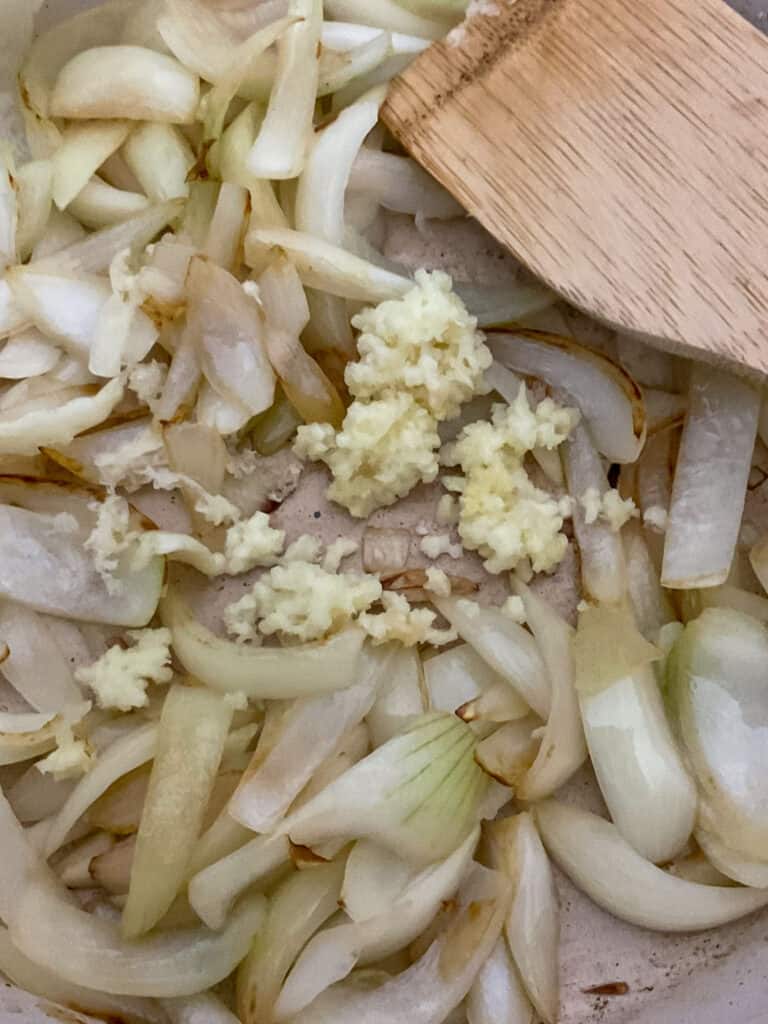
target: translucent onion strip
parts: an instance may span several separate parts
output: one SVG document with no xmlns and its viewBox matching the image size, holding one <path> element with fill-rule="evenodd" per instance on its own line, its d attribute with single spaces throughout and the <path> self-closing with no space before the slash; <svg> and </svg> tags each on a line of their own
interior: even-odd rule
<svg viewBox="0 0 768 1024">
<path fill-rule="evenodd" d="M 51 96 L 51 113 L 56 117 L 79 119 L 84 118 L 123 118 L 137 120 L 190 124 L 194 121 L 199 99 L 199 83 L 197 77 L 172 57 L 142 47 L 128 46 L 102 46 L 81 51 L 61 69 Z"/>
<path fill-rule="evenodd" d="M 466 1009 L 468 1024 L 533 1024 L 534 1010 L 524 990 L 518 973 L 504 940 L 499 940 L 478 973 L 467 998 Z"/>
<path fill-rule="evenodd" d="M 83 695 L 74 680 L 71 668 L 48 627 L 46 617 L 15 603 L 3 601 L 0 605 L 0 640 L 8 646 L 9 654 L 0 665 L 0 672 L 31 706 L 41 711 L 60 712 L 65 705 L 79 702 Z"/>
<path fill-rule="evenodd" d="M 425 39 L 434 40 L 442 38 L 446 33 L 448 26 L 445 22 L 420 17 L 412 13 L 393 0 L 326 0 L 325 8 L 327 16 L 341 22 L 361 23 L 379 28 L 403 33 Z"/>
<path fill-rule="evenodd" d="M 760 396 L 752 385 L 730 374 L 697 364 L 692 370 L 689 392 L 689 408 L 678 455 L 664 551 L 662 582 L 665 587 L 680 589 L 714 586 L 724 583 L 730 570 L 743 511 L 760 406 Z"/>
<path fill-rule="evenodd" d="M 256 177 L 278 180 L 295 178 L 301 173 L 312 134 L 312 121 L 318 81 L 318 51 L 323 14 L 322 0 L 290 0 L 288 11 L 289 16 L 303 19 L 287 29 L 278 40 L 278 63 L 265 117 L 248 158 L 248 168 Z"/>
<path fill-rule="evenodd" d="M 728 847 L 716 833 L 698 827 L 694 837 L 707 858 L 716 869 L 729 878 L 733 879 L 743 885 L 760 889 L 768 889 L 768 861 L 751 860 Z"/>
<path fill-rule="evenodd" d="M 74 124 L 63 133 L 61 145 L 52 157 L 53 175 L 53 200 L 60 209 L 64 209 L 85 186 L 104 161 L 123 144 L 131 128 L 126 121 L 105 121 L 82 125 Z"/>
<path fill-rule="evenodd" d="M 171 688 L 163 704 L 152 771 L 139 827 L 127 903 L 123 915 L 123 934 L 128 938 L 135 938 L 152 928 L 169 909 L 183 879 L 193 843 L 197 839 L 219 767 L 233 711 L 221 695 L 199 688 L 176 685 Z"/>
<path fill-rule="evenodd" d="M 687 932 L 717 927 L 746 915 L 768 904 L 768 891 L 696 884 L 671 875 L 642 858 L 621 836 L 611 823 L 590 813 L 550 800 L 536 807 L 536 819 L 546 848 L 557 864 L 574 883 L 601 907 L 620 919 L 639 926 L 665 932 Z"/>
<path fill-rule="evenodd" d="M 113 994 L 166 997 L 189 995 L 207 989 L 227 976 L 245 955 L 264 918 L 265 904 L 263 897 L 253 896 L 242 902 L 234 912 L 224 930 L 216 934 L 202 927 L 167 931 L 139 942 L 122 941 L 113 922 L 101 919 L 74 906 L 46 878 L 30 882 L 18 903 L 11 929 L 12 942 L 30 959 L 53 971 L 65 980 Z"/>
<path fill-rule="evenodd" d="M 196 620 L 179 596 L 172 588 L 162 603 L 161 614 L 164 624 L 172 630 L 174 653 L 190 674 L 214 689 L 225 692 L 241 692 L 252 698 L 265 699 L 286 699 L 336 691 L 352 685 L 357 677 L 357 662 L 365 635 L 358 629 L 349 629 L 320 642 L 284 648 L 254 648 L 218 637 Z"/>
<path fill-rule="evenodd" d="M 88 228 L 98 229 L 117 224 L 144 211 L 150 205 L 147 197 L 140 193 L 115 188 L 104 181 L 99 176 L 94 176 L 77 195 L 68 206 L 68 211 Z"/>
<path fill-rule="evenodd" d="M 189 194 L 187 176 L 195 162 L 195 157 L 188 142 L 179 129 L 172 125 L 147 122 L 135 127 L 122 150 L 127 165 L 137 180 L 145 194 L 153 201 L 158 203 L 177 198 L 186 198 Z"/>
<path fill-rule="evenodd" d="M 464 215 L 464 210 L 455 199 L 432 179 L 425 171 L 409 158 L 363 147 L 356 158 L 349 181 L 349 188 L 357 193 L 370 196 L 386 209 L 427 218 L 448 219 Z"/>
</svg>

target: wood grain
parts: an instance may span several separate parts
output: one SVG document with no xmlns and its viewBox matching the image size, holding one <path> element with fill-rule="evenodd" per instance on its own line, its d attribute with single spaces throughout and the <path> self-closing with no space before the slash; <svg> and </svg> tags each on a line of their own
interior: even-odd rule
<svg viewBox="0 0 768 1024">
<path fill-rule="evenodd" d="M 573 304 L 614 325 L 706 357 L 768 370 L 768 40 L 719 0 L 496 0 L 497 14 L 477 16 L 459 31 L 464 38 L 457 46 L 445 41 L 428 48 L 393 84 L 382 116 L 407 149 L 522 261 Z"/>
</svg>

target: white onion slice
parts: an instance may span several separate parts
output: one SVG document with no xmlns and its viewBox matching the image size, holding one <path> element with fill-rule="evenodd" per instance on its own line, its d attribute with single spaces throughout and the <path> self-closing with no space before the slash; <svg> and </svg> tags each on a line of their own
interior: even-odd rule
<svg viewBox="0 0 768 1024">
<path fill-rule="evenodd" d="M 642 450 L 646 433 L 645 416 L 640 389 L 628 374 L 602 354 L 586 348 L 569 338 L 532 331 L 518 331 L 513 334 L 489 334 L 488 343 L 495 358 L 517 372 L 538 377 L 551 386 L 565 390 L 582 412 L 589 423 L 598 450 L 613 461 L 623 463 L 634 462 Z"/>
<path fill-rule="evenodd" d="M 40 332 L 34 328 L 28 328 L 11 336 L 0 351 L 0 378 L 17 380 L 41 375 L 52 369 L 58 363 L 62 352 Z"/>
<path fill-rule="evenodd" d="M 699 364 L 692 369 L 689 396 L 689 408 L 678 455 L 664 551 L 662 582 L 665 587 L 679 589 L 714 586 L 725 582 L 732 562 L 744 505 L 760 406 L 760 396 L 752 385 L 728 373 Z"/>
<path fill-rule="evenodd" d="M 168 1024 L 164 1011 L 151 1000 L 139 997 L 115 996 L 63 981 L 56 972 L 42 967 L 28 958 L 14 946 L 7 928 L 0 928 L 0 969 L 14 984 L 35 995 L 63 1006 L 76 1006 L 80 1012 L 96 1017 L 100 1015 L 118 1018 L 133 1024 Z"/>
<path fill-rule="evenodd" d="M 253 756 L 252 768 L 247 769 L 229 804 L 229 814 L 255 832 L 267 832 L 273 830 L 290 805 L 322 763 L 335 752 L 345 733 L 361 721 L 373 704 L 387 660 L 378 650 L 365 653 L 358 681 L 347 689 L 297 701 L 284 712 L 276 736 L 263 737 Z"/>
<path fill-rule="evenodd" d="M 4 159 L 0 156 L 0 272 L 4 271 L 11 265 L 15 264 L 17 260 L 17 249 L 16 240 L 18 216 L 16 193 L 10 171 Z"/>
<path fill-rule="evenodd" d="M 647 639 L 654 640 L 662 626 L 675 620 L 676 617 L 666 591 L 662 588 L 657 567 L 654 563 L 644 532 L 638 522 L 630 522 L 623 528 L 623 537 L 627 568 L 628 589 L 634 615 L 639 630 Z"/>
<path fill-rule="evenodd" d="M 118 739 L 99 755 L 89 773 L 82 777 L 51 824 L 45 841 L 45 853 L 48 857 L 63 845 L 76 822 L 101 795 L 119 778 L 150 760 L 154 756 L 157 740 L 158 728 L 156 724 L 151 723 L 134 729 L 122 738 Z"/>
<path fill-rule="evenodd" d="M 620 533 L 611 529 L 609 525 L 599 519 L 591 523 L 586 523 L 584 507 L 579 499 L 589 490 L 595 488 L 601 496 L 608 490 L 608 483 L 602 463 L 586 425 L 582 422 L 574 427 L 564 447 L 564 463 L 569 492 L 574 498 L 572 516 L 581 559 L 582 582 L 586 595 L 596 601 L 607 604 L 619 604 L 625 597 L 627 586 L 626 560 Z"/>
<path fill-rule="evenodd" d="M 557 302 L 557 295 L 540 283 L 521 283 L 514 281 L 502 286 L 481 286 L 454 281 L 454 291 L 459 295 L 471 314 L 477 318 L 478 326 L 486 328 L 498 328 L 509 326 L 548 308 Z"/>
<path fill-rule="evenodd" d="M 8 788 L 7 797 L 17 819 L 24 825 L 33 824 L 58 812 L 76 783 L 74 779 L 57 779 L 51 774 L 43 774 L 33 764 Z"/>
<path fill-rule="evenodd" d="M 380 687 L 379 693 L 367 717 L 373 748 L 378 747 L 396 735 L 413 719 L 427 710 L 423 690 L 423 674 L 421 660 L 415 648 L 402 648 L 395 646 L 390 652 L 387 675 Z"/>
<path fill-rule="evenodd" d="M 68 211 L 84 225 L 94 230 L 118 224 L 141 213 L 149 207 L 149 200 L 142 194 L 115 188 L 103 181 L 98 176 L 94 176 L 77 195 L 68 206 Z"/>
<path fill-rule="evenodd" d="M 368 840 L 360 840 L 354 844 L 347 858 L 340 900 L 340 904 L 348 917 L 355 922 L 363 921 L 387 912 L 393 903 L 417 873 L 416 869 L 391 851 Z"/>
<path fill-rule="evenodd" d="M 435 940 L 420 959 L 405 971 L 375 987 L 355 984 L 355 978 L 331 987 L 294 1018 L 294 1024 L 394 1024 L 406 1020 L 411 1024 L 441 1024 L 465 997 L 481 967 L 498 940 L 508 901 L 508 882 L 498 873 L 476 866 L 459 893 L 457 912 L 446 929 Z"/>
<path fill-rule="evenodd" d="M 173 125 L 154 122 L 141 124 L 132 131 L 123 149 L 123 153 L 128 166 L 135 176 L 145 194 L 154 202 L 162 202 L 176 198 L 186 198 L 189 194 L 187 175 L 194 165 L 195 157 L 189 144 L 179 129 Z"/>
<path fill-rule="evenodd" d="M 437 598 L 433 603 L 458 632 L 497 673 L 503 677 L 532 710 L 545 720 L 549 717 L 551 702 L 551 685 L 544 661 L 535 640 L 525 629 L 496 608 L 481 607 L 459 598 Z"/>
<path fill-rule="evenodd" d="M 53 165 L 50 159 L 33 160 L 19 168 L 15 175 L 18 217 L 16 244 L 20 259 L 27 259 L 44 234 L 51 210 L 53 178 Z"/>
<path fill-rule="evenodd" d="M 321 0 L 291 0 L 289 14 L 302 20 L 286 29 L 278 40 L 278 63 L 265 117 L 248 158 L 248 168 L 257 177 L 275 180 L 293 179 L 301 173 L 312 136 L 312 122 L 318 82 L 318 52 L 323 13 Z"/>
<path fill-rule="evenodd" d="M 258 1024 L 272 1019 L 273 1007 L 283 981 L 293 961 L 313 934 L 338 908 L 339 888 L 343 871 L 343 860 L 298 872 L 284 881 L 270 899 L 269 913 L 265 927 L 256 940 L 252 951 L 240 966 L 237 976 L 237 1007 L 243 1024 Z"/>
<path fill-rule="evenodd" d="M 0 337 L 4 337 L 12 332 L 25 326 L 30 321 L 17 303 L 13 292 L 6 278 L 0 278 Z"/>
<path fill-rule="evenodd" d="M 285 834 L 259 836 L 194 875 L 189 882 L 188 895 L 192 907 L 209 928 L 222 929 L 235 901 L 246 889 L 258 882 L 266 882 L 285 869 L 290 863 L 290 842 Z"/>
<path fill-rule="evenodd" d="M 768 861 L 750 860 L 743 855 L 729 848 L 716 833 L 698 827 L 695 833 L 696 841 L 707 858 L 716 869 L 727 877 L 733 879 L 743 885 L 760 889 L 768 889 Z"/>
<path fill-rule="evenodd" d="M 190 124 L 194 121 L 199 98 L 198 78 L 172 57 L 140 47 L 130 46 L 102 46 L 81 51 L 64 65 L 59 74 L 51 98 L 51 112 L 55 117 L 74 118 L 116 118 Z"/>
<path fill-rule="evenodd" d="M 463 216 L 465 211 L 452 196 L 440 186 L 417 164 L 409 158 L 363 147 L 356 158 L 349 180 L 349 188 L 357 193 L 370 196 L 383 207 L 392 211 L 430 218 L 445 219 Z"/>
<path fill-rule="evenodd" d="M 534 1010 L 521 983 L 519 974 L 512 960 L 505 941 L 499 940 L 480 970 L 469 992 L 466 1003 L 467 1024 L 533 1024 Z"/>
<path fill-rule="evenodd" d="M 391 36 L 385 31 L 376 36 L 342 53 L 334 53 L 330 51 L 323 51 L 320 56 L 317 95 L 323 97 L 343 90 L 357 79 L 365 80 L 369 76 L 393 55 Z"/>
<path fill-rule="evenodd" d="M 595 695 L 580 694 L 581 713 L 593 766 L 612 818 L 618 830 L 644 858 L 658 863 L 673 859 L 683 848 L 692 831 L 697 807 L 696 789 L 685 767 L 672 735 L 652 667 L 646 666 Z"/>
<path fill-rule="evenodd" d="M 453 896 L 467 872 L 479 837 L 479 829 L 475 829 L 467 838 L 446 860 L 431 866 L 412 878 L 385 912 L 363 921 L 344 923 L 323 930 L 310 940 L 288 975 L 276 1004 L 274 1014 L 277 1021 L 294 1017 L 331 985 L 344 979 L 356 965 L 365 965 L 383 959 L 406 946 L 425 930 L 437 913 L 442 903 Z"/>
<path fill-rule="evenodd" d="M 329 839 L 369 837 L 416 864 L 427 864 L 448 854 L 469 834 L 478 818 L 480 803 L 486 787 L 485 777 L 474 761 L 474 733 L 454 716 L 433 713 L 422 716 L 401 733 L 380 747 L 284 819 L 280 828 L 299 844 L 310 845 Z"/>
<path fill-rule="evenodd" d="M 248 192 L 243 186 L 224 182 L 221 186 L 206 240 L 205 253 L 207 259 L 232 273 L 240 266 L 242 253 L 242 242 L 245 229 L 248 204 Z"/>
<path fill-rule="evenodd" d="M 53 200 L 60 209 L 64 209 L 86 185 L 104 161 L 123 144 L 130 130 L 130 124 L 125 121 L 99 121 L 86 124 L 74 124 L 63 132 L 61 145 L 52 156 L 53 176 Z"/>
<path fill-rule="evenodd" d="M 768 695 L 764 682 L 764 667 L 768 658 L 768 633 L 763 625 L 747 616 L 729 609 L 708 608 L 693 622 L 689 623 L 674 648 L 668 668 L 669 683 L 677 712 L 680 732 L 699 786 L 715 816 L 718 831 L 729 847 L 754 859 L 768 860 L 768 791 L 761 767 L 768 721 Z"/>
<path fill-rule="evenodd" d="M 364 24 L 356 24 L 349 22 L 326 20 L 322 26 L 321 39 L 324 48 L 332 51 L 345 52 L 368 41 L 382 33 L 382 29 Z M 396 32 L 390 33 L 392 51 L 397 54 L 418 54 L 428 47 L 429 43 L 427 39 Z"/>
<path fill-rule="evenodd" d="M 67 706 L 82 701 L 82 694 L 74 679 L 71 668 L 49 629 L 47 618 L 12 602 L 0 602 L 0 639 L 9 647 L 9 654 L 0 666 L 0 672 L 31 706 L 41 711 L 57 713 Z"/>
<path fill-rule="evenodd" d="M 214 689 L 226 692 L 242 692 L 251 698 L 268 699 L 289 699 L 295 697 L 307 697 L 343 689 L 353 684 L 357 677 L 357 665 L 364 638 L 362 630 L 350 629 L 335 635 L 324 641 L 286 648 L 257 648 L 235 643 L 217 636 L 197 621 L 175 591 L 171 589 L 162 602 L 161 613 L 164 624 L 172 630 L 174 651 L 184 667 L 194 676 Z"/>
<path fill-rule="evenodd" d="M 88 355 L 102 309 L 112 293 L 108 281 L 100 277 L 79 275 L 30 266 L 16 268 L 9 277 L 17 302 L 28 316 L 43 333 L 60 342 L 75 355 L 82 358 Z"/>
<path fill-rule="evenodd" d="M 587 753 L 574 683 L 574 667 L 571 647 L 573 630 L 551 606 L 520 581 L 515 581 L 514 588 L 523 601 L 527 621 L 539 646 L 552 687 L 550 712 L 535 761 L 515 786 L 517 799 L 533 802 L 550 795 L 570 778 L 586 760 Z"/>
<path fill-rule="evenodd" d="M 264 919 L 266 901 L 260 896 L 249 897 L 234 912 L 226 928 L 218 934 L 204 928 L 176 930 L 158 934 L 141 942 L 127 942 L 120 939 L 114 922 L 97 918 L 75 907 L 46 879 L 30 881 L 18 904 L 10 929 L 13 942 L 30 959 L 54 971 L 65 980 L 113 994 L 169 997 L 188 995 L 207 989 L 228 975 L 247 952 L 253 937 Z"/>
<path fill-rule="evenodd" d="M 427 660 L 424 665 L 424 676 L 431 709 L 454 712 L 462 706 L 477 698 L 483 693 L 500 684 L 510 693 L 512 717 L 523 718 L 529 713 L 529 708 L 478 653 L 467 643 L 442 652 Z"/>
<path fill-rule="evenodd" d="M 256 257 L 263 254 L 263 249 L 282 249 L 295 266 L 306 285 L 344 298 L 377 304 L 388 299 L 402 298 L 413 286 L 410 280 L 367 261 L 325 241 L 300 232 L 283 229 L 268 229 L 252 228 L 246 237 L 246 261 L 250 263 Z"/>
<path fill-rule="evenodd" d="M 12 414 L 0 414 L 0 452 L 19 454 L 33 454 L 39 447 L 69 444 L 77 434 L 97 425 L 107 418 L 122 398 L 123 389 L 119 380 L 115 378 L 94 394 L 76 396 L 53 408 L 33 410 L 26 413 L 12 410 Z"/>
<path fill-rule="evenodd" d="M 238 1018 L 231 1012 L 220 998 L 211 992 L 205 992 L 192 996 L 178 997 L 159 1000 L 171 1024 L 240 1024 Z"/>
<path fill-rule="evenodd" d="M 446 33 L 448 26 L 445 22 L 420 17 L 412 13 L 393 0 L 326 0 L 325 9 L 327 16 L 340 22 L 362 23 L 368 26 L 399 32 L 429 40 L 441 39 Z"/>
<path fill-rule="evenodd" d="M 272 405 L 275 379 L 263 345 L 263 317 L 256 301 L 246 294 L 239 282 L 224 270 L 200 259 L 191 262 L 188 279 L 189 299 L 186 332 L 199 348 L 204 372 L 212 385 L 223 397 L 240 403 L 253 416 Z"/>
<path fill-rule="evenodd" d="M 496 822 L 488 828 L 492 862 L 511 877 L 515 887 L 513 899 L 505 924 L 505 931 L 510 951 L 520 973 L 523 985 L 536 1010 L 546 1024 L 554 1024 L 558 1017 L 559 1005 L 559 960 L 560 916 L 556 891 L 550 863 L 530 813 Z"/>
<path fill-rule="evenodd" d="M 534 714 L 527 717 L 505 723 L 479 742 L 475 752 L 476 761 L 490 777 L 505 786 L 516 788 L 520 779 L 525 776 L 536 758 L 540 745 L 540 738 L 536 731 L 540 721 Z M 486 722 L 478 722 L 483 727 L 482 736 L 486 730 Z"/>
<path fill-rule="evenodd" d="M 595 815 L 549 799 L 536 807 L 536 819 L 545 846 L 561 870 L 598 905 L 621 920 L 646 928 L 664 932 L 688 932 L 717 927 L 746 915 L 768 904 L 768 890 L 703 885 L 676 878 L 642 858 L 622 837 L 611 823 Z"/>
</svg>

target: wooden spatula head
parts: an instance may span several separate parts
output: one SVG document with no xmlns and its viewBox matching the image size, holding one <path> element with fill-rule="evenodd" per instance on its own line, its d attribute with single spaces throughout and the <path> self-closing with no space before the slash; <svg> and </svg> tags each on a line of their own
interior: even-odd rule
<svg viewBox="0 0 768 1024">
<path fill-rule="evenodd" d="M 430 47 L 393 84 L 383 112 L 385 121 L 414 157 L 451 191 L 475 217 L 533 271 L 571 303 L 609 323 L 695 355 L 768 372 L 768 40 L 719 0 L 497 0 L 444 41 Z"/>
</svg>

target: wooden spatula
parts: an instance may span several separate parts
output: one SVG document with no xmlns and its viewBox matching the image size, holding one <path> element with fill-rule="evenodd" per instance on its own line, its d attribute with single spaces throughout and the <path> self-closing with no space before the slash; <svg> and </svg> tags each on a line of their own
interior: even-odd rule
<svg viewBox="0 0 768 1024">
<path fill-rule="evenodd" d="M 384 110 L 384 120 L 413 156 L 450 190 L 481 223 L 551 287 L 576 306 L 619 328 L 642 333 L 667 347 L 768 372 L 768 40 L 719 0 L 494 0 L 448 39 L 429 48 L 394 82 Z"/>
</svg>

